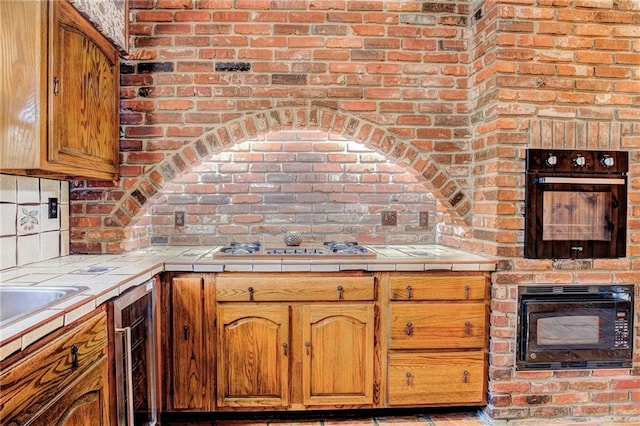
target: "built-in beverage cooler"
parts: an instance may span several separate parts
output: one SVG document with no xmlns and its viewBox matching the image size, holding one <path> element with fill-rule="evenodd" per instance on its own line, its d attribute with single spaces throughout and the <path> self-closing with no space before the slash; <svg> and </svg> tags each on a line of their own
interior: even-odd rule
<svg viewBox="0 0 640 426">
<path fill-rule="evenodd" d="M 130 426 L 137 425 L 152 426 L 158 424 L 158 407 L 156 391 L 157 364 L 156 359 L 157 341 L 156 302 L 157 280 L 153 279 L 128 291 L 110 303 L 110 312 L 112 329 L 110 333 L 113 339 L 114 384 L 116 408 L 115 414 L 118 426 Z"/>
</svg>

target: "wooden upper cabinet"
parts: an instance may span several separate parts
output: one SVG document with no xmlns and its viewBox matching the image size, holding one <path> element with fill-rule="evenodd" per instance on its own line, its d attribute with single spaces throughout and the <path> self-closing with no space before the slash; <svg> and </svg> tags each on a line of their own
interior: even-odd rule
<svg viewBox="0 0 640 426">
<path fill-rule="evenodd" d="M 1 83 L 0 102 L 0 136 L 2 140 L 0 162 L 0 172 L 63 178 L 90 178 L 102 180 L 115 180 L 118 176 L 119 150 L 119 75 L 118 50 L 75 9 L 66 0 L 45 2 L 25 1 L 0 2 L 0 35 L 4 44 L 0 57 Z"/>
</svg>

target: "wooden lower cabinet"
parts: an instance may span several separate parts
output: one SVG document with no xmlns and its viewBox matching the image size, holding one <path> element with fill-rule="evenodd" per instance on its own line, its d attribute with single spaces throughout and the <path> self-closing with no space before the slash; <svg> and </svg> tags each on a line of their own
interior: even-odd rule
<svg viewBox="0 0 640 426">
<path fill-rule="evenodd" d="M 106 314 L 103 310 L 97 314 L 48 337 L 35 345 L 42 345 L 26 354 L 16 354 L 21 358 L 13 362 L 11 358 L 3 362 L 0 378 L 0 417 L 3 425 L 19 425 L 23 424 L 38 425 L 79 426 L 90 425 L 109 426 L 109 398 L 107 368 L 107 337 Z"/>
<path fill-rule="evenodd" d="M 161 291 L 163 311 L 162 339 L 166 350 L 166 356 L 162 357 L 164 369 L 167 375 L 165 382 L 167 386 L 164 403 L 166 411 L 212 411 L 215 406 L 213 399 L 215 380 L 214 370 L 215 344 L 214 315 L 213 304 L 214 298 L 212 281 L 201 273 L 170 278 L 166 288 Z"/>
<path fill-rule="evenodd" d="M 303 407 L 349 405 L 369 405 L 373 403 L 374 311 L 372 303 L 351 303 L 292 305 L 285 303 L 230 303 L 217 305 L 218 337 L 218 394 L 217 401 L 219 407 L 265 408 L 289 408 L 291 402 L 300 406 L 300 401 L 290 401 L 290 395 L 302 395 Z M 290 320 L 293 312 L 302 312 L 302 329 L 291 329 Z M 301 365 L 300 371 L 292 369 L 293 365 Z M 298 347 L 294 349 L 292 341 L 298 342 Z"/>
<path fill-rule="evenodd" d="M 290 373 L 289 362 L 290 347 L 289 324 L 289 306 L 275 303 L 252 304 L 235 303 L 217 306 L 218 341 L 217 402 L 219 407 L 287 407 L 289 402 L 289 377 Z"/>
<path fill-rule="evenodd" d="M 346 273 L 250 273 L 172 274 L 165 281 L 167 287 L 163 292 L 163 327 L 165 352 L 165 381 L 168 385 L 164 409 L 168 411 L 269 411 L 472 405 L 486 404 L 488 301 L 488 273 L 371 273 L 355 271 Z"/>
<path fill-rule="evenodd" d="M 452 352 L 434 353 L 430 352 L 414 353 L 393 353 L 389 355 L 389 406 L 437 405 L 465 405 L 480 404 L 484 403 L 485 361 L 486 355 L 480 351 L 471 352 Z"/>
<path fill-rule="evenodd" d="M 366 304 L 309 305 L 303 306 L 303 340 L 304 350 L 302 362 L 302 379 L 304 406 L 329 405 L 369 405 L 373 403 L 374 321 L 374 307 L 372 303 Z"/>
</svg>

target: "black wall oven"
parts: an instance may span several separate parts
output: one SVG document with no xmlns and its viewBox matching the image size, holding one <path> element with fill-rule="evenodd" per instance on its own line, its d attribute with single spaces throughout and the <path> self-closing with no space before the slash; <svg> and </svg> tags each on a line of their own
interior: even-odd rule
<svg viewBox="0 0 640 426">
<path fill-rule="evenodd" d="M 613 258 L 626 256 L 627 185 L 628 153 L 619 151 L 604 151 L 528 149 L 526 161 L 525 258 Z"/>
<path fill-rule="evenodd" d="M 631 367 L 633 348 L 633 305 L 634 285 L 603 285 L 601 286 L 532 286 L 519 288 L 519 314 L 517 360 L 517 369 L 565 369 L 588 368 L 622 368 Z"/>
</svg>

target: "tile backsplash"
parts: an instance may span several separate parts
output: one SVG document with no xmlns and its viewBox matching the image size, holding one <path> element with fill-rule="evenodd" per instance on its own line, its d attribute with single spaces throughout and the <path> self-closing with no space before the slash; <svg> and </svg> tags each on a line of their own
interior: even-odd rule
<svg viewBox="0 0 640 426">
<path fill-rule="evenodd" d="M 61 256 L 69 254 L 69 183 L 65 181 L 8 175 L 0 175 L 0 269 L 4 269 Z M 57 199 L 56 217 L 49 218 L 49 207 L 50 199 Z"/>
</svg>

